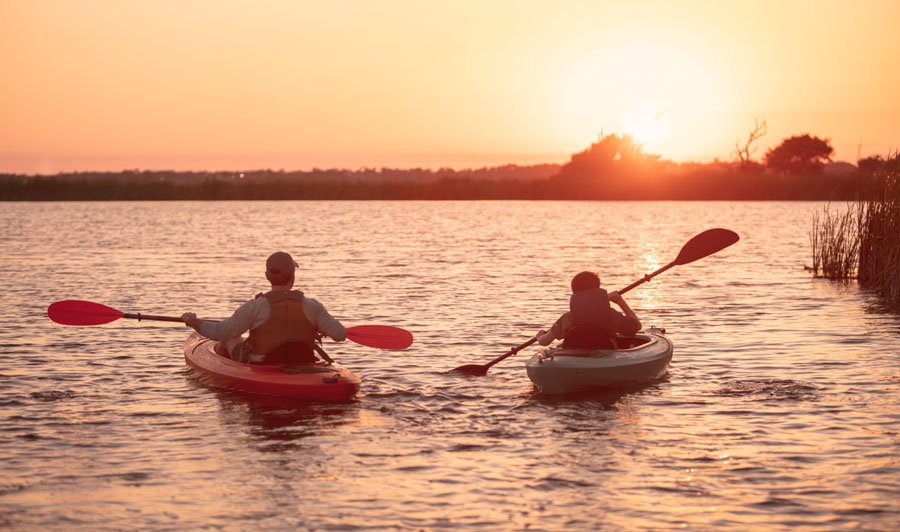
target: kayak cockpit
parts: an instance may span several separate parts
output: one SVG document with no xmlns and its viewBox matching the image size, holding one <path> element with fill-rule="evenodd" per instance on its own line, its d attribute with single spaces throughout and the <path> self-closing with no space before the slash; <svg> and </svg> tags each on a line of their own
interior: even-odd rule
<svg viewBox="0 0 900 532">
<path fill-rule="evenodd" d="M 569 348 L 556 346 L 545 349 L 541 354 L 541 358 L 550 358 L 563 356 L 574 357 L 591 357 L 595 358 L 609 356 L 615 354 L 624 354 L 628 352 L 643 349 L 654 343 L 660 341 L 658 336 L 639 333 L 632 337 L 617 336 L 615 340 L 618 349 L 599 349 Z"/>
<path fill-rule="evenodd" d="M 211 348 L 214 354 L 224 359 L 259 368 L 263 368 L 271 371 L 286 370 L 282 368 L 298 368 L 290 372 L 296 373 L 305 372 L 316 372 L 315 368 L 323 368 L 322 371 L 330 371 L 331 362 L 317 357 L 307 345 L 302 349 L 298 348 L 296 343 L 283 344 L 269 358 L 278 362 L 263 362 L 263 355 L 247 353 L 244 360 L 236 360 L 229 356 L 229 350 L 225 343 L 209 340 L 212 344 Z M 299 368 L 312 368 L 304 370 Z M 239 345 L 236 349 L 242 349 Z"/>
</svg>

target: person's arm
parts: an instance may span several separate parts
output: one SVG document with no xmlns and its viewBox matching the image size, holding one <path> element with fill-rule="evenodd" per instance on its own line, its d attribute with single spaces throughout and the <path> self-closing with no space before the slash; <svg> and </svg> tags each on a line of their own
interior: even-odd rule
<svg viewBox="0 0 900 532">
<path fill-rule="evenodd" d="M 549 345 L 555 339 L 555 335 L 549 331 L 540 330 L 536 336 L 539 344 L 545 346 Z"/>
<path fill-rule="evenodd" d="M 565 313 L 556 321 L 549 331 L 540 330 L 536 336 L 540 345 L 546 346 L 553 342 L 553 340 L 563 338 L 565 330 L 564 322 L 569 314 L 570 313 Z"/>
<path fill-rule="evenodd" d="M 219 341 L 237 337 L 252 328 L 257 317 L 259 303 L 255 299 L 247 302 L 237 309 L 230 318 L 220 321 L 215 321 L 200 319 L 193 313 L 186 313 L 181 316 L 187 326 L 191 327 L 207 338 Z"/>
<path fill-rule="evenodd" d="M 626 336 L 632 336 L 642 329 L 642 325 L 638 317 L 623 298 L 616 290 L 608 293 L 610 301 L 617 304 L 623 310 L 624 314 L 623 318 L 618 325 L 618 332 Z"/>
<path fill-rule="evenodd" d="M 312 298 L 304 298 L 304 310 L 310 322 L 314 324 L 318 331 L 335 341 L 340 342 L 345 340 L 347 336 L 345 327 L 325 309 L 324 305 Z"/>
</svg>

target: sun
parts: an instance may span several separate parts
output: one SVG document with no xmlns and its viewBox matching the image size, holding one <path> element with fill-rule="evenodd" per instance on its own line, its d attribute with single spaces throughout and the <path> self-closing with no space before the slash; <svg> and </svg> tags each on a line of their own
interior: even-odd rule
<svg viewBox="0 0 900 532">
<path fill-rule="evenodd" d="M 668 137 L 669 129 L 669 123 L 668 118 L 660 106 L 652 102 L 642 101 L 631 105 L 626 109 L 622 126 L 623 132 L 630 135 L 647 148 L 656 148 Z"/>
</svg>

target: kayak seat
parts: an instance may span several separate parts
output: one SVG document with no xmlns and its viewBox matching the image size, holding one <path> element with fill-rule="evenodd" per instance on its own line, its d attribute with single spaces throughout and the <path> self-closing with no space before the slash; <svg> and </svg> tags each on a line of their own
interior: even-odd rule
<svg viewBox="0 0 900 532">
<path fill-rule="evenodd" d="M 582 325 L 576 325 L 565 332 L 565 337 L 562 346 L 564 348 L 587 349 L 618 349 L 614 340 L 608 336 L 598 327 Z"/>
<path fill-rule="evenodd" d="M 317 360 L 313 349 L 307 344 L 303 342 L 287 342 L 268 352 L 263 358 L 263 364 L 314 364 Z"/>
</svg>

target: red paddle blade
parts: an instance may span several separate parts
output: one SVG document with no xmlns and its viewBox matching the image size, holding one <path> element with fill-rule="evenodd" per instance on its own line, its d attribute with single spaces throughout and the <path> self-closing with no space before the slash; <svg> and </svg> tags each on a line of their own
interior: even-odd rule
<svg viewBox="0 0 900 532">
<path fill-rule="evenodd" d="M 124 313 L 113 308 L 93 302 L 76 300 L 65 300 L 56 302 L 50 305 L 48 309 L 48 315 L 51 320 L 57 323 L 68 325 L 86 326 L 103 324 L 111 322 L 123 317 Z"/>
<path fill-rule="evenodd" d="M 351 327 L 347 329 L 347 337 L 352 341 L 361 345 L 378 348 L 395 350 L 404 349 L 410 346 L 413 342 L 413 336 L 410 332 L 398 327 L 378 325 L 364 325 Z"/>
<path fill-rule="evenodd" d="M 707 230 L 695 236 L 684 245 L 675 261 L 676 264 L 681 265 L 688 264 L 717 252 L 735 243 L 739 240 L 739 236 L 734 232 L 730 230 L 721 228 L 717 228 Z"/>
</svg>

